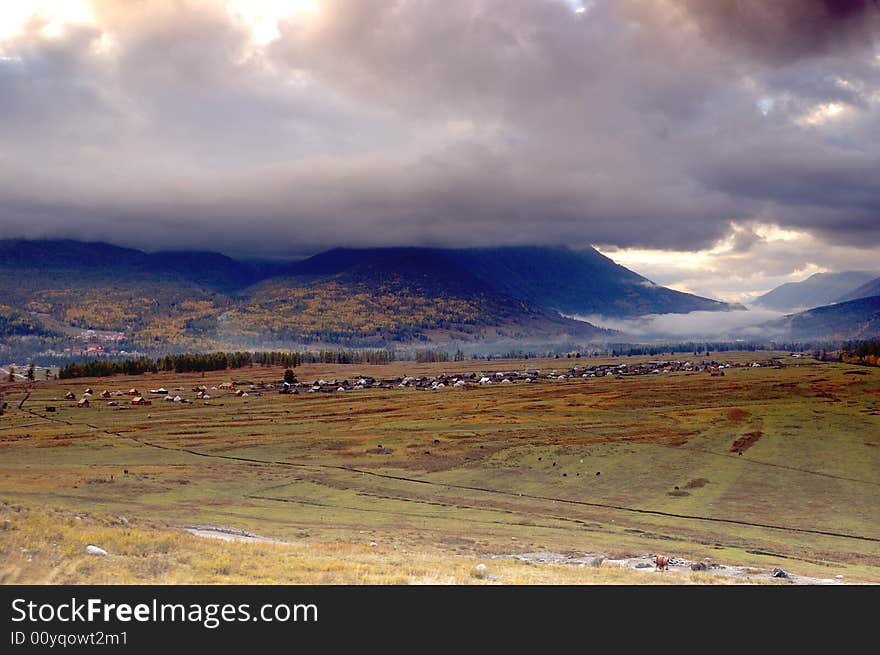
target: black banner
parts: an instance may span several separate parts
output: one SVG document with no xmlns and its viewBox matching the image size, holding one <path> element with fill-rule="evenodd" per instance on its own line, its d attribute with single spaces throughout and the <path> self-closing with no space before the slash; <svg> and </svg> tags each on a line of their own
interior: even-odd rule
<svg viewBox="0 0 880 655">
<path fill-rule="evenodd" d="M 444 587 L 306 586 L 7 586 L 1 588 L 5 632 L 0 638 L 1 652 L 126 650 L 139 651 L 161 647 L 177 648 L 196 643 L 200 649 L 273 649 L 279 645 L 332 647 L 384 643 L 406 644 L 407 634 L 432 645 L 474 644 L 520 646 L 527 643 L 596 645 L 609 639 L 630 645 L 634 643 L 682 645 L 706 633 L 723 636 L 724 644 L 771 638 L 789 643 L 803 639 L 814 645 L 823 636 L 838 635 L 848 643 L 860 629 L 870 628 L 869 614 L 877 599 L 876 587 L 730 587 L 448 586 Z"/>
</svg>

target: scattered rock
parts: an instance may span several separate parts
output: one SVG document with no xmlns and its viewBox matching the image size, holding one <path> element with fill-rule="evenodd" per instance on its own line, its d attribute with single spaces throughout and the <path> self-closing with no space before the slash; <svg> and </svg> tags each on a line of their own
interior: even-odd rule
<svg viewBox="0 0 880 655">
<path fill-rule="evenodd" d="M 702 562 L 698 562 L 691 565 L 691 570 L 696 571 L 704 571 L 708 569 L 707 565 L 706 564 Z"/>
<path fill-rule="evenodd" d="M 790 574 L 784 570 L 778 567 L 774 567 L 771 574 L 775 578 L 789 578 Z"/>
<path fill-rule="evenodd" d="M 640 569 L 651 568 L 651 564 L 645 562 L 641 562 L 637 564 L 636 563 L 635 568 Z"/>
<path fill-rule="evenodd" d="M 487 565 L 481 563 L 476 566 L 474 571 L 472 574 L 474 578 L 481 579 L 489 579 L 492 577 L 487 574 Z"/>
<path fill-rule="evenodd" d="M 129 520 L 125 517 L 123 516 L 119 518 L 120 524 L 124 526 L 129 526 Z"/>
<path fill-rule="evenodd" d="M 97 556 L 106 556 L 108 555 L 107 551 L 103 549 L 93 545 L 86 545 L 85 552 L 90 555 Z"/>
</svg>

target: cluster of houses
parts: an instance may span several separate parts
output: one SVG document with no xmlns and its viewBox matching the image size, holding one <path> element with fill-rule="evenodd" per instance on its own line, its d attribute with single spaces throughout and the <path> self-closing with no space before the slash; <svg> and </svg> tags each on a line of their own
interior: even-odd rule
<svg viewBox="0 0 880 655">
<path fill-rule="evenodd" d="M 132 405 L 148 405 L 152 404 L 150 400 L 143 397 L 137 389 L 132 388 L 126 392 L 105 390 L 98 394 L 99 398 L 106 400 L 109 406 L 116 406 L 120 403 L 113 398 L 119 397 L 130 396 Z M 86 388 L 78 401 L 73 391 L 68 391 L 65 396 L 65 400 L 77 400 L 77 406 L 85 408 L 90 407 L 91 400 L 95 395 L 93 388 Z"/>
<path fill-rule="evenodd" d="M 177 392 L 187 392 L 185 387 L 177 387 L 174 393 L 163 387 L 154 389 L 150 389 L 148 393 L 152 398 L 143 395 L 136 388 L 132 388 L 127 391 L 112 390 L 105 390 L 98 394 L 99 399 L 107 400 L 107 406 L 118 406 L 119 402 L 113 398 L 130 396 L 130 405 L 137 406 L 143 406 L 152 405 L 153 398 L 175 403 L 190 403 L 194 402 Z M 223 391 L 232 392 L 235 396 L 244 397 L 251 395 L 262 396 L 260 389 L 274 389 L 276 385 L 264 383 L 258 385 L 247 383 L 226 382 L 209 388 L 203 384 L 192 388 L 196 400 L 210 401 L 213 397 L 210 392 L 219 392 Z M 83 391 L 82 397 L 78 399 L 72 390 L 65 395 L 65 400 L 76 400 L 78 407 L 88 408 L 95 393 L 93 389 L 88 388 Z M 288 389 L 292 388 L 290 384 L 284 383 Z M 250 389 L 250 393 L 244 389 Z M 295 389 L 291 392 L 296 393 Z"/>
<path fill-rule="evenodd" d="M 772 359 L 761 362 L 722 363 L 713 360 L 701 362 L 683 361 L 653 361 L 624 364 L 603 364 L 586 367 L 577 366 L 564 370 L 555 369 L 547 371 L 532 369 L 452 374 L 440 374 L 435 376 L 376 378 L 369 376 L 356 376 L 351 379 L 320 379 L 310 383 L 298 383 L 286 386 L 282 393 L 297 393 L 297 388 L 304 388 L 307 393 L 325 393 L 354 391 L 371 388 L 375 389 L 412 388 L 423 390 L 439 390 L 447 388 L 464 388 L 498 384 L 534 383 L 547 380 L 562 381 L 574 379 L 608 377 L 620 377 L 678 372 L 707 373 L 711 376 L 725 376 L 724 369 L 781 365 L 780 360 Z"/>
<path fill-rule="evenodd" d="M 655 361 L 615 364 L 601 364 L 586 367 L 576 366 L 563 370 L 544 370 L 532 369 L 451 374 L 377 378 L 365 375 L 346 379 L 319 379 L 309 383 L 296 381 L 275 383 L 238 381 L 226 382 L 216 386 L 199 385 L 191 388 L 196 400 L 208 401 L 217 396 L 233 394 L 238 397 L 262 396 L 264 392 L 297 395 L 302 390 L 306 393 L 328 393 L 347 392 L 368 389 L 402 389 L 433 390 L 470 388 L 499 384 L 503 385 L 591 378 L 599 378 L 665 374 L 674 372 L 707 373 L 712 377 L 725 376 L 725 369 L 736 368 L 778 367 L 783 364 L 777 359 L 739 363 L 710 361 L 693 362 L 689 360 Z M 130 404 L 135 406 L 152 405 L 151 399 L 133 387 L 126 392 L 103 390 L 98 397 L 109 401 L 108 405 L 115 406 L 119 403 L 113 398 L 131 396 Z M 178 392 L 186 392 L 185 387 L 179 387 L 173 392 L 161 387 L 149 390 L 150 396 L 174 403 L 193 403 Z M 64 397 L 69 400 L 77 400 L 78 407 L 89 407 L 94 391 L 88 387 L 78 401 L 72 390 Z"/>
</svg>

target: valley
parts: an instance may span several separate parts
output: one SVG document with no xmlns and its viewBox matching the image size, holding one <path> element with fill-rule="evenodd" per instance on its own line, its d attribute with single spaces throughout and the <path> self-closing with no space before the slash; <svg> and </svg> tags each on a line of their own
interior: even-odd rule
<svg viewBox="0 0 880 655">
<path fill-rule="evenodd" d="M 0 474 L 2 579 L 7 582 L 215 582 L 244 580 L 270 582 L 452 581 L 459 582 L 628 582 L 630 575 L 661 583 L 661 574 L 529 561 L 539 553 L 569 553 L 562 559 L 618 560 L 662 553 L 684 560 L 746 567 L 748 581 L 785 583 L 769 576 L 775 566 L 802 578 L 852 582 L 880 582 L 878 485 L 880 416 L 880 369 L 766 353 L 718 354 L 725 376 L 713 376 L 708 357 L 690 358 L 692 367 L 640 375 L 562 376 L 574 365 L 571 359 L 359 365 L 307 364 L 296 368 L 299 394 L 279 394 L 283 369 L 263 367 L 201 374 L 164 373 L 35 383 L 21 410 L 22 393 L 8 392 L 0 442 Z M 318 380 L 430 378 L 444 374 L 468 381 L 461 387 L 308 391 Z M 186 528 L 243 531 L 269 541 L 254 543 L 210 540 L 188 533 Z M 652 358 L 622 357 L 581 359 L 576 366 L 638 369 Z M 539 371 L 533 382 L 479 384 L 479 379 L 516 371 Z M 676 582 L 735 582 L 711 571 L 679 571 Z M 132 386 L 151 399 L 151 405 L 131 405 L 130 396 L 99 398 L 102 390 L 127 392 Z M 107 549 L 114 556 L 96 561 L 81 552 L 87 542 Z M 63 398 L 70 390 L 78 400 L 87 387 L 95 392 L 87 409 Z M 147 392 L 161 387 L 191 402 L 168 402 Z M 476 563 L 486 562 L 490 578 L 474 576 Z M 212 398 L 198 399 L 193 389 L 203 385 Z"/>
</svg>

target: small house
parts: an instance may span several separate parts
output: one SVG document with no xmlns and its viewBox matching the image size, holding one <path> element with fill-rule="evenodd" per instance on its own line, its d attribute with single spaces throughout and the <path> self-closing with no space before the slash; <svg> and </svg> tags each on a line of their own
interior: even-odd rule
<svg viewBox="0 0 880 655">
<path fill-rule="evenodd" d="M 108 399 L 111 398 L 111 393 L 109 390 L 105 390 L 101 392 L 100 397 L 104 399 Z"/>
<path fill-rule="evenodd" d="M 75 394 L 71 391 L 70 391 L 65 394 L 65 399 L 70 400 L 74 400 L 76 399 Z"/>
<path fill-rule="evenodd" d="M 137 396 L 132 399 L 131 404 L 134 405 L 151 405 L 152 401 L 145 398 L 141 396 Z"/>
<path fill-rule="evenodd" d="M 90 403 L 88 399 L 89 398 L 81 398 L 77 403 L 77 407 L 85 408 L 89 408 L 90 407 Z"/>
<path fill-rule="evenodd" d="M 136 388 L 131 388 L 127 393 L 128 395 L 133 396 L 139 396 L 140 394 Z"/>
</svg>

